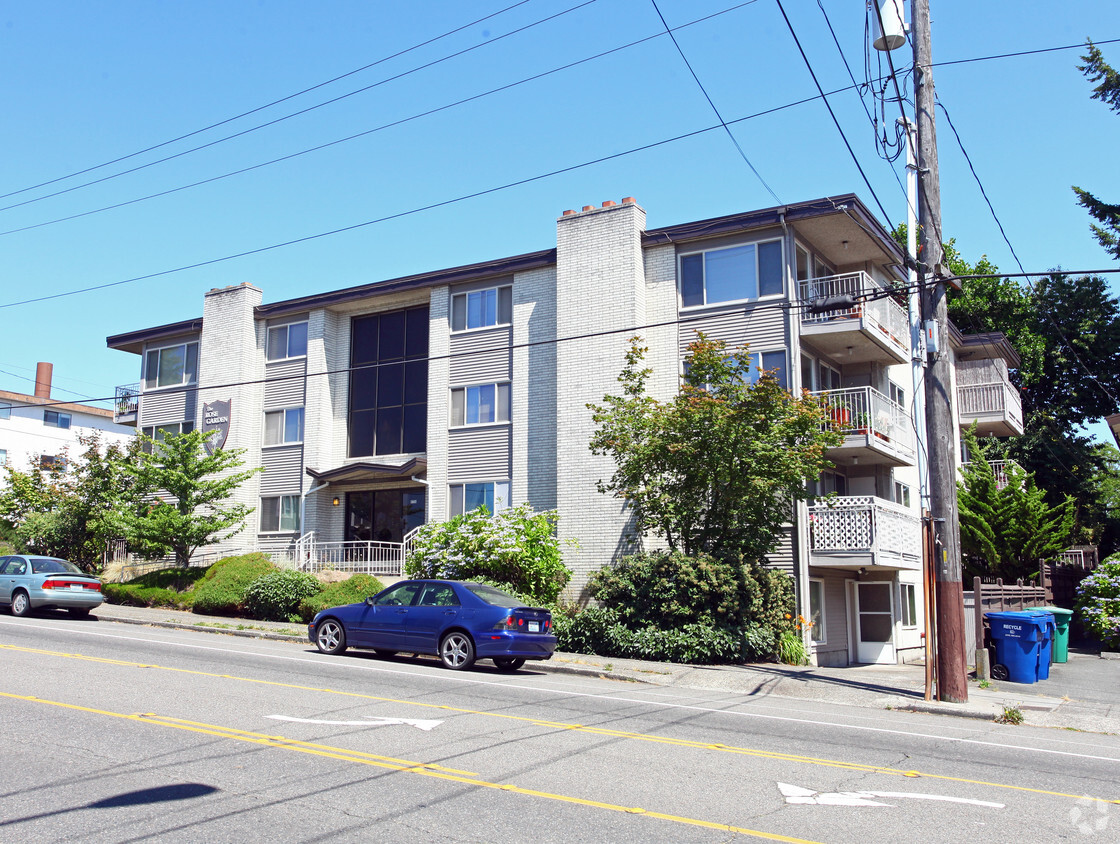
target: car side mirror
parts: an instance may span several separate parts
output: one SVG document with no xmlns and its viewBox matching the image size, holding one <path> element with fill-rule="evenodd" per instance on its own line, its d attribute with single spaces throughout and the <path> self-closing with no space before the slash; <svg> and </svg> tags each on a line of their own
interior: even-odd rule
<svg viewBox="0 0 1120 844">
<path fill-rule="evenodd" d="M 374 597 L 376 596 L 368 596 L 365 600 L 365 604 L 368 606 L 374 606 Z"/>
</svg>

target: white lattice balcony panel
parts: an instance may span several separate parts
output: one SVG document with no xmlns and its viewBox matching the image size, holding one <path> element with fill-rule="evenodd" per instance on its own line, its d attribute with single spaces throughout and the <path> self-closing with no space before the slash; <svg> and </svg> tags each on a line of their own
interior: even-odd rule
<svg viewBox="0 0 1120 844">
<path fill-rule="evenodd" d="M 871 496 L 844 496 L 809 505 L 808 510 L 811 566 L 848 569 L 875 568 L 897 570 L 921 570 L 921 524 L 918 515 L 900 505 Z"/>
<path fill-rule="evenodd" d="M 915 434 L 912 422 L 905 408 L 870 386 L 814 393 L 825 405 L 830 420 L 827 424 L 844 434 L 844 442 L 828 451 L 828 458 L 841 466 L 868 465 L 913 466 L 916 462 Z"/>
<path fill-rule="evenodd" d="M 975 424 L 979 435 L 1008 436 L 1018 436 L 1024 433 L 1021 398 L 1016 388 L 1006 381 L 957 386 L 957 400 L 960 425 L 967 428 Z"/>
<path fill-rule="evenodd" d="M 862 271 L 839 275 L 802 280 L 798 283 L 802 335 L 818 350 L 842 362 L 856 363 L 873 361 L 888 364 L 907 363 L 910 359 L 910 327 L 906 309 L 888 294 L 889 288 Z M 819 313 L 810 313 L 810 306 L 841 300 L 847 297 L 854 299 L 856 304 Z"/>
</svg>

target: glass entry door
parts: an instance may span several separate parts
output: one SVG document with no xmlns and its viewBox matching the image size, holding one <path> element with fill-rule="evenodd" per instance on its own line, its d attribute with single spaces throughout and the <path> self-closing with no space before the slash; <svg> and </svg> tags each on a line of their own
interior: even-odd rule
<svg viewBox="0 0 1120 844">
<path fill-rule="evenodd" d="M 408 532 L 424 523 L 426 510 L 426 489 L 409 488 L 351 492 L 346 495 L 347 516 L 345 540 L 350 541 L 372 541 L 401 543 Z"/>
<path fill-rule="evenodd" d="M 893 584 L 889 581 L 855 582 L 855 606 L 856 660 L 860 663 L 881 663 L 892 664 L 896 662 L 893 640 L 894 621 L 893 610 Z"/>
</svg>

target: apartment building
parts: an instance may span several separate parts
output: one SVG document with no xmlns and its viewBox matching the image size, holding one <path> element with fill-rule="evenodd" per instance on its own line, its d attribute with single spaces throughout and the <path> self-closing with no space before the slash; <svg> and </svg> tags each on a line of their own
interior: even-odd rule
<svg viewBox="0 0 1120 844">
<path fill-rule="evenodd" d="M 557 511 L 576 596 L 595 570 L 642 545 L 623 502 L 597 492 L 596 482 L 611 475 L 614 464 L 587 448 L 593 426 L 587 405 L 616 390 L 630 336 L 640 334 L 649 348 L 650 390 L 666 399 L 678 390 L 685 349 L 700 330 L 733 346 L 748 344 L 758 367 L 776 371 L 790 389 L 822 394 L 846 438 L 829 456 L 836 465 L 817 484 L 815 501 L 801 505 L 771 562 L 795 577 L 802 613 L 813 620 L 813 650 L 820 664 L 897 661 L 919 649 L 922 605 L 918 452 L 912 418 L 911 327 L 900 284 L 904 255 L 856 195 L 845 195 L 648 230 L 643 209 L 632 197 L 565 212 L 557 219 L 556 248 L 265 304 L 262 289 L 247 283 L 212 290 L 204 296 L 202 317 L 108 337 L 108 346 L 139 356 L 141 381 L 119 389 L 118 417 L 155 436 L 202 427 L 220 444 L 245 450 L 246 462 L 265 469 L 239 490 L 238 499 L 256 509 L 251 529 L 227 542 L 229 551 L 253 547 L 308 562 L 396 566 L 411 529 L 485 504 L 493 510 L 521 503 Z"/>
</svg>

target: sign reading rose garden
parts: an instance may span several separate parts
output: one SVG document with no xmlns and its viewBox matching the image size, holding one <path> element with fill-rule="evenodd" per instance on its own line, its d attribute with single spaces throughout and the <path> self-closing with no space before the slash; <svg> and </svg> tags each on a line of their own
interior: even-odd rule
<svg viewBox="0 0 1120 844">
<path fill-rule="evenodd" d="M 231 405 L 232 399 L 204 403 L 202 429 L 207 436 L 204 442 L 207 452 L 212 455 L 216 451 L 225 445 L 229 431 Z"/>
</svg>

